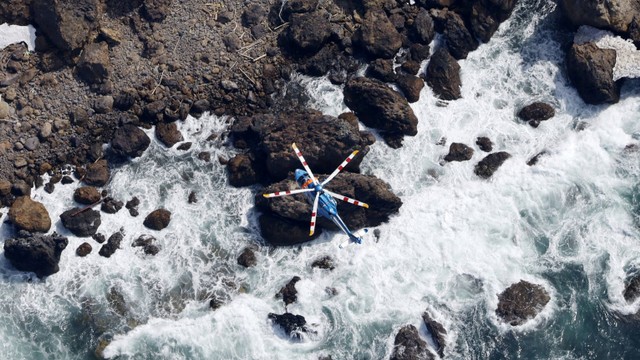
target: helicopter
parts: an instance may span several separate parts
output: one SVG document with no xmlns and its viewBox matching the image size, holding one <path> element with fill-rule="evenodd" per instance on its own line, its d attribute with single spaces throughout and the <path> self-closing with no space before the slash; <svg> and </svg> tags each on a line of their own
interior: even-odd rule
<svg viewBox="0 0 640 360">
<path fill-rule="evenodd" d="M 295 169 L 295 176 L 296 181 L 301 189 L 281 191 L 273 193 L 263 194 L 264 198 L 278 197 L 304 193 L 307 200 L 312 206 L 312 208 L 309 237 L 313 235 L 315 231 L 316 221 L 317 215 L 330 219 L 333 222 L 349 237 L 350 241 L 358 244 L 362 244 L 362 235 L 368 231 L 367 228 L 357 233 L 353 233 L 339 216 L 337 209 L 337 203 L 335 199 L 341 200 L 357 206 L 368 208 L 368 204 L 348 197 L 343 195 L 337 194 L 324 188 L 339 172 L 345 168 L 354 157 L 358 154 L 358 150 L 353 151 L 324 181 L 320 183 L 313 174 L 302 154 L 294 142 L 291 146 L 299 160 L 302 164 L 304 169 Z M 342 243 L 340 247 L 345 246 Z"/>
</svg>

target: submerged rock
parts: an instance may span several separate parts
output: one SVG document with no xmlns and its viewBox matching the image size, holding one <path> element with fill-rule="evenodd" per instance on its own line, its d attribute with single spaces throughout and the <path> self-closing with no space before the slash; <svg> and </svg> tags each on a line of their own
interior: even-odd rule
<svg viewBox="0 0 640 360">
<path fill-rule="evenodd" d="M 508 287 L 505 291 L 498 295 L 499 301 L 496 313 L 499 318 L 513 326 L 518 326 L 535 317 L 543 308 L 549 302 L 550 298 L 547 292 L 542 286 L 534 284 L 521 280 L 521 281 Z"/>
<path fill-rule="evenodd" d="M 332 270 L 336 269 L 335 268 L 335 264 L 333 259 L 329 256 L 324 256 L 314 261 L 311 265 L 311 267 L 316 268 Z"/>
<path fill-rule="evenodd" d="M 95 234 L 101 223 L 100 212 L 92 209 L 86 209 L 76 207 L 66 211 L 60 215 L 63 226 L 69 230 L 75 235 L 81 237 L 88 237 Z"/>
<path fill-rule="evenodd" d="M 284 287 L 282 287 L 276 295 L 276 297 L 281 298 L 284 302 L 286 306 L 297 301 L 297 290 L 295 287 L 296 283 L 302 279 L 298 276 L 294 276 Z"/>
<path fill-rule="evenodd" d="M 487 179 L 492 176 L 495 171 L 509 158 L 512 156 L 508 153 L 503 151 L 494 153 L 488 155 L 484 158 L 476 165 L 474 169 L 474 173 L 480 177 Z"/>
<path fill-rule="evenodd" d="M 33 200 L 28 196 L 21 196 L 14 201 L 8 213 L 8 218 L 18 230 L 25 230 L 29 232 L 47 232 L 51 226 L 51 220 L 47 211 L 43 204 Z"/>
<path fill-rule="evenodd" d="M 19 237 L 9 239 L 4 242 L 4 255 L 16 269 L 23 271 L 31 271 L 41 278 L 55 273 L 59 271 L 59 262 L 61 252 L 65 249 L 68 244 L 68 239 L 54 232 L 52 235 L 41 235 L 31 234 L 25 231 L 20 231 Z"/>
<path fill-rule="evenodd" d="M 275 324 L 281 327 L 282 329 L 288 337 L 300 340 L 302 336 L 301 334 L 308 332 L 306 325 L 306 319 L 300 315 L 296 315 L 289 313 L 280 314 L 280 315 L 273 313 L 269 313 L 268 318 Z"/>
<path fill-rule="evenodd" d="M 400 329 L 395 338 L 393 351 L 390 360 L 430 360 L 435 358 L 428 349 L 426 342 L 420 338 L 417 328 L 412 325 L 406 325 Z"/>
</svg>

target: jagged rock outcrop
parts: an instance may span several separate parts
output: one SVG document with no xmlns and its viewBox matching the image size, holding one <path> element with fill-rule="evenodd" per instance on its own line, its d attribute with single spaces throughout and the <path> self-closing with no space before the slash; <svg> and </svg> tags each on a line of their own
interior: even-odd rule
<svg viewBox="0 0 640 360">
<path fill-rule="evenodd" d="M 501 22 L 502 22 L 509 18 L 518 0 L 482 0 L 480 1 L 474 1 L 472 5 L 470 18 L 471 32 L 483 42 L 487 43 L 497 30 Z"/>
<path fill-rule="evenodd" d="M 330 22 L 326 20 L 330 15 L 320 11 L 315 11 L 306 13 L 295 13 L 290 16 L 290 24 L 284 35 L 287 41 L 287 46 L 291 47 L 290 52 L 301 54 L 313 54 L 320 50 L 328 41 L 331 34 Z"/>
<path fill-rule="evenodd" d="M 428 349 L 427 343 L 422 339 L 420 337 L 417 328 L 412 325 L 406 325 L 399 330 L 395 338 L 393 351 L 390 360 L 431 360 L 436 358 L 433 355 Z"/>
<path fill-rule="evenodd" d="M 30 271 L 35 272 L 37 276 L 41 278 L 55 273 L 59 271 L 59 263 L 61 252 L 65 249 L 68 244 L 68 239 L 54 232 L 52 235 L 40 235 L 32 234 L 26 231 L 20 231 L 18 237 L 9 239 L 4 242 L 4 255 L 16 269 L 23 271 Z"/>
<path fill-rule="evenodd" d="M 550 301 L 550 297 L 544 287 L 522 280 L 519 282 L 511 285 L 505 291 L 498 295 L 499 301 L 496 313 L 499 318 L 513 326 L 518 326 L 535 317 L 544 307 Z"/>
<path fill-rule="evenodd" d="M 284 332 L 288 337 L 298 340 L 302 339 L 302 333 L 308 332 L 306 325 L 306 320 L 303 316 L 299 315 L 295 315 L 290 313 L 278 314 L 273 313 L 269 313 L 268 317 L 274 324 L 279 326 Z"/>
<path fill-rule="evenodd" d="M 441 358 L 444 358 L 444 351 L 446 344 L 446 340 L 447 332 L 443 325 L 437 321 L 430 315 L 428 311 L 425 311 L 422 316 L 423 321 L 426 327 L 434 342 L 435 347 L 438 354 Z"/>
<path fill-rule="evenodd" d="M 425 76 L 427 84 L 431 87 L 435 95 L 444 100 L 453 100 L 461 98 L 461 89 L 460 66 L 453 56 L 444 47 L 440 47 L 432 56 L 426 70 Z"/>
<path fill-rule="evenodd" d="M 383 10 L 378 9 L 374 9 L 366 12 L 364 16 L 363 23 L 359 29 L 353 34 L 353 43 L 364 51 L 365 54 L 373 58 L 384 58 L 389 59 L 394 57 L 402 45 L 402 38 Z"/>
<path fill-rule="evenodd" d="M 284 287 L 282 287 L 276 295 L 277 298 L 282 298 L 283 302 L 285 303 L 285 307 L 288 305 L 297 301 L 297 290 L 295 287 L 296 283 L 302 279 L 298 276 L 294 276 Z"/>
<path fill-rule="evenodd" d="M 613 81 L 613 71 L 616 61 L 616 51 L 612 49 L 600 49 L 595 43 L 585 43 L 583 44 L 574 44 L 567 55 L 567 68 L 569 77 L 571 81 L 584 101 L 590 104 L 615 103 L 619 101 L 620 95 L 620 82 Z"/>
<path fill-rule="evenodd" d="M 479 44 L 475 37 L 469 31 L 460 15 L 452 11 L 446 11 L 444 17 L 444 22 L 443 35 L 446 40 L 447 47 L 451 55 L 458 60 L 466 58 L 470 52 L 478 48 Z"/>
<path fill-rule="evenodd" d="M 365 227 L 373 227 L 387 221 L 389 217 L 397 212 L 402 204 L 401 200 L 391 192 L 388 184 L 383 181 L 372 176 L 348 173 L 340 173 L 325 187 L 336 193 L 365 202 L 369 205 L 368 209 L 346 203 L 338 200 L 338 210 L 342 218 L 352 231 Z M 264 212 L 265 220 L 260 219 L 259 223 L 263 237 L 272 245 L 292 245 L 314 239 L 309 236 L 309 222 L 311 211 L 311 207 L 302 194 L 267 199 L 262 196 L 262 192 L 267 193 L 297 188 L 294 181 L 285 180 L 271 185 L 256 195 L 255 201 L 257 208 Z M 338 230 L 331 221 L 323 218 L 318 218 L 317 223 L 316 233 L 324 228 L 334 230 Z M 321 180 L 324 175 L 316 174 Z"/>
<path fill-rule="evenodd" d="M 42 203 L 33 200 L 28 196 L 21 196 L 16 199 L 10 208 L 8 214 L 8 218 L 18 230 L 25 230 L 29 232 L 40 232 L 45 233 L 51 228 L 51 220 L 47 210 Z"/>
<path fill-rule="evenodd" d="M 401 147 L 403 135 L 415 136 L 417 132 L 417 126 L 418 120 L 405 98 L 400 94 L 378 80 L 361 77 L 349 80 L 344 89 L 344 102 L 358 117 L 365 125 L 380 130 L 387 144 L 394 148 Z"/>
</svg>

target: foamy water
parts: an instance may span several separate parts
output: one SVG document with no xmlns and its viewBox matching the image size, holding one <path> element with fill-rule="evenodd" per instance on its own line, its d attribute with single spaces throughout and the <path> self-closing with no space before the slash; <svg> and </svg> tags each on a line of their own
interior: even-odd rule
<svg viewBox="0 0 640 360">
<path fill-rule="evenodd" d="M 462 98 L 442 106 L 427 86 L 413 108 L 419 119 L 418 136 L 406 138 L 402 148 L 394 151 L 378 140 L 362 163 L 363 172 L 386 180 L 404 203 L 398 215 L 379 227 L 380 239 L 370 236 L 363 245 L 337 249 L 344 235 L 325 232 L 319 240 L 294 248 L 259 247 L 257 266 L 246 270 L 235 263 L 244 246 L 261 244 L 252 197 L 260 188 L 231 189 L 217 157 L 231 158 L 234 150 L 225 147 L 223 138 L 207 142 L 209 135 L 222 133 L 228 120 L 208 115 L 181 123 L 181 132 L 194 145 L 188 152 L 165 148 L 155 141 L 142 157 L 114 170 L 108 189 L 115 198 L 125 201 L 135 195 L 141 199 L 140 216 L 133 219 L 124 208 L 116 215 L 103 214 L 99 231 L 109 236 L 123 226 L 126 236 L 121 247 L 109 260 L 98 255 L 99 244 L 89 239 L 95 251 L 85 258 L 75 257 L 75 248 L 87 239 L 72 237 L 61 258 L 60 272 L 44 280 L 13 270 L 2 255 L 0 290 L 2 353 L 13 359 L 89 358 L 101 338 L 111 341 L 103 354 L 117 359 L 315 359 L 324 354 L 336 359 L 381 359 L 390 356 L 394 337 L 400 327 L 414 323 L 428 340 L 421 316 L 426 309 L 448 329 L 446 356 L 453 359 L 520 358 L 634 358 L 640 352 L 633 325 L 615 315 L 636 313 L 640 304 L 627 305 L 622 296 L 626 273 L 639 265 L 637 203 L 640 174 L 640 151 L 624 150 L 640 140 L 640 91 L 637 83 L 627 84 L 617 105 L 585 106 L 562 72 L 561 36 L 547 30 L 555 15 L 552 4 L 533 2 L 521 6 L 493 39 L 462 61 Z M 497 293 L 522 279 L 544 286 L 552 299 L 539 316 L 516 329 L 496 319 Z M 284 313 L 283 301 L 273 297 L 294 275 L 300 276 L 298 301 L 287 308 L 289 312 L 305 316 L 313 332 L 299 342 L 292 342 L 267 322 L 267 313 Z M 312 106 L 334 116 L 346 110 L 340 89 L 324 79 L 301 79 L 314 97 Z M 487 181 L 473 174 L 473 166 L 486 155 L 474 145 L 477 136 L 489 136 L 496 151 L 507 151 L 513 156 Z M 59 214 L 72 206 L 73 185 L 57 185 L 54 197 L 36 189 L 34 198 L 45 204 L 61 233 L 70 235 L 57 221 Z M 556 116 L 535 129 L 515 118 L 519 108 L 533 101 L 547 101 L 556 108 Z M 161 206 L 173 212 L 169 227 L 157 233 L 141 226 L 145 215 Z M 462 142 L 476 149 L 471 161 L 442 164 L 451 142 Z M 157 256 L 147 256 L 129 244 L 141 234 L 154 234 L 161 249 Z M 312 261 L 329 254 L 337 264 L 334 271 L 311 269 Z M 124 299 L 125 312 L 108 302 L 112 288 Z M 213 294 L 225 298 L 225 305 L 214 312 L 207 303 Z M 548 153 L 533 167 L 525 165 L 530 158 L 544 149 Z M 211 151 L 212 163 L 197 159 L 199 151 Z M 189 192 L 196 191 L 198 203 L 187 204 Z M 3 239 L 10 233 L 5 223 L 0 228 Z M 444 136 L 447 146 L 435 145 Z"/>
</svg>

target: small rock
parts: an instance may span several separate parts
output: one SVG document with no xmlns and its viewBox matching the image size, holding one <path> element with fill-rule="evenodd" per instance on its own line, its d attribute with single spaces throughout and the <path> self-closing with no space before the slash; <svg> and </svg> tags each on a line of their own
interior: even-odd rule
<svg viewBox="0 0 640 360">
<path fill-rule="evenodd" d="M 285 306 L 297 301 L 297 291 L 295 287 L 296 283 L 302 279 L 298 276 L 294 276 L 285 286 L 281 288 L 279 292 L 275 296 L 279 298 L 281 297 L 285 303 Z"/>
<path fill-rule="evenodd" d="M 104 243 L 106 241 L 106 237 L 102 234 L 101 233 L 97 233 L 91 236 L 96 242 L 100 243 Z"/>
<path fill-rule="evenodd" d="M 76 255 L 82 257 L 86 256 L 87 255 L 92 252 L 92 247 L 89 243 L 85 242 L 84 241 L 76 250 Z"/>
<path fill-rule="evenodd" d="M 482 151 L 487 152 L 491 152 L 493 148 L 493 144 L 489 138 L 487 137 L 478 137 L 476 143 L 480 148 Z"/>
<path fill-rule="evenodd" d="M 177 147 L 177 150 L 186 151 L 190 149 L 192 145 L 192 142 L 185 142 L 181 144 Z"/>
<path fill-rule="evenodd" d="M 9 104 L 2 100 L 0 100 L 0 119 L 7 119 L 10 117 L 11 111 L 10 113 L 11 108 Z"/>
<path fill-rule="evenodd" d="M 104 114 L 109 113 L 112 111 L 114 102 L 114 98 L 111 96 L 101 96 L 94 100 L 93 104 L 93 108 L 96 113 L 100 114 Z"/>
<path fill-rule="evenodd" d="M 64 185 L 70 184 L 74 182 L 73 178 L 67 175 L 66 175 L 62 177 L 60 182 Z"/>
<path fill-rule="evenodd" d="M 52 124 L 49 122 L 45 122 L 47 123 L 44 123 L 40 130 L 39 135 L 42 139 L 46 139 L 50 137 L 52 133 Z"/>
<path fill-rule="evenodd" d="M 492 176 L 495 171 L 509 158 L 512 156 L 508 153 L 503 151 L 494 153 L 488 155 L 483 159 L 475 166 L 474 173 L 479 176 L 486 179 Z"/>
<path fill-rule="evenodd" d="M 109 258 L 119 248 L 122 241 L 124 237 L 124 233 L 121 231 L 115 233 L 110 236 L 106 244 L 102 246 L 99 252 L 99 255 Z"/>
<path fill-rule="evenodd" d="M 171 217 L 171 212 L 163 208 L 152 211 L 144 220 L 143 225 L 148 228 L 155 230 L 161 230 L 165 228 L 169 225 Z"/>
<path fill-rule="evenodd" d="M 27 150 L 32 151 L 36 149 L 37 149 L 40 144 L 40 142 L 38 138 L 36 137 L 31 137 L 26 140 L 24 145 Z"/>
<path fill-rule="evenodd" d="M 116 200 L 109 196 L 108 196 L 103 199 L 103 201 L 101 205 L 101 211 L 110 214 L 114 214 L 118 212 L 123 206 L 123 202 L 118 200 Z"/>
<path fill-rule="evenodd" d="M 531 104 L 524 107 L 518 112 L 517 116 L 525 121 L 529 121 L 533 120 L 540 121 L 548 120 L 555 115 L 555 111 L 553 107 L 547 103 L 539 102 L 535 102 Z"/>
<path fill-rule="evenodd" d="M 193 190 L 189 195 L 188 198 L 188 203 L 193 204 L 193 203 L 197 203 L 197 199 L 196 194 Z"/>
<path fill-rule="evenodd" d="M 471 147 L 461 143 L 452 143 L 450 146 L 449 153 L 445 156 L 444 160 L 449 162 L 454 161 L 466 161 L 471 159 L 473 155 L 474 151 Z"/>
<path fill-rule="evenodd" d="M 521 325 L 529 319 L 534 318 L 544 307 L 550 301 L 550 297 L 544 287 L 521 280 L 520 282 L 513 284 L 502 293 L 498 295 L 499 300 L 496 314 L 503 320 L 513 326 Z"/>
<path fill-rule="evenodd" d="M 236 262 L 240 265 L 246 268 L 252 267 L 256 265 L 257 264 L 257 260 L 255 255 L 252 249 L 246 247 L 238 258 Z"/>
</svg>

